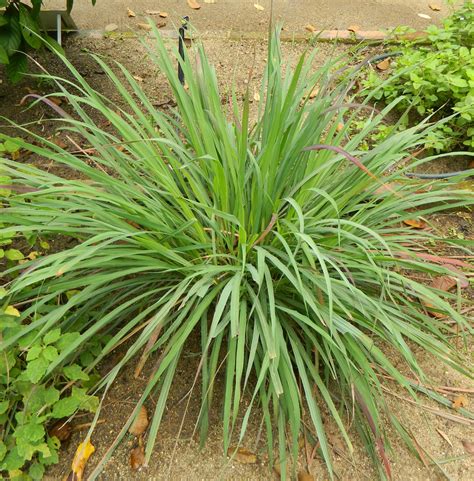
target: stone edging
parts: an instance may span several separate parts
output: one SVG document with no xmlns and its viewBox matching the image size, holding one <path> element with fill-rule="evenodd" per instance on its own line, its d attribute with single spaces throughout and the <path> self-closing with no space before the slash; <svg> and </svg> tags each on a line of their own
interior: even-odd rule
<svg viewBox="0 0 474 481">
<path fill-rule="evenodd" d="M 407 40 L 414 40 L 427 41 L 427 33 L 419 31 L 401 35 L 395 35 L 389 32 L 377 31 L 358 31 L 354 32 L 347 30 L 324 30 L 324 31 L 312 33 L 312 34 L 281 32 L 281 40 L 285 42 L 330 42 L 335 41 L 348 44 L 355 44 L 363 42 L 374 43 L 396 43 Z M 267 38 L 269 32 L 248 32 L 231 30 L 229 31 L 203 31 L 196 38 L 209 39 L 252 40 L 263 40 Z M 129 39 L 149 35 L 149 32 L 138 32 L 130 30 L 106 32 L 102 30 L 80 30 L 75 34 L 83 37 L 96 38 Z M 178 34 L 176 30 L 166 29 L 159 30 L 165 38 L 178 38 Z"/>
</svg>

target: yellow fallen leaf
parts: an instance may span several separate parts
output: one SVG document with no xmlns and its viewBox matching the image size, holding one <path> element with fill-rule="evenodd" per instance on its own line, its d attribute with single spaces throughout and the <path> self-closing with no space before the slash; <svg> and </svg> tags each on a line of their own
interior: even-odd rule
<svg viewBox="0 0 474 481">
<path fill-rule="evenodd" d="M 144 23 L 139 23 L 137 24 L 138 28 L 139 28 L 146 31 L 150 31 L 152 30 L 152 26 L 150 24 Z"/>
<path fill-rule="evenodd" d="M 387 70 L 390 66 L 390 60 L 387 58 L 376 64 L 377 69 L 383 71 Z"/>
<path fill-rule="evenodd" d="M 257 458 L 256 454 L 243 447 L 236 448 L 231 446 L 228 451 L 228 456 L 233 458 L 236 461 L 242 464 L 254 464 L 257 462 Z"/>
<path fill-rule="evenodd" d="M 298 474 L 298 481 L 314 481 L 314 477 L 306 471 L 300 471 Z"/>
<path fill-rule="evenodd" d="M 422 229 L 426 228 L 427 225 L 426 224 L 423 220 L 415 219 L 406 219 L 402 221 L 404 222 L 403 223 L 410 227 L 418 229 Z"/>
<path fill-rule="evenodd" d="M 316 27 L 315 27 L 311 24 L 306 24 L 304 28 L 308 31 L 312 33 L 316 32 Z"/>
<path fill-rule="evenodd" d="M 355 33 L 359 31 L 360 30 L 360 26 L 358 25 L 352 25 L 348 27 L 348 31 Z"/>
<path fill-rule="evenodd" d="M 35 260 L 38 256 L 40 254 L 36 251 L 31 251 L 28 255 L 27 257 L 31 260 Z"/>
<path fill-rule="evenodd" d="M 4 311 L 4 314 L 16 317 L 20 317 L 21 314 L 20 313 L 14 306 L 10 305 L 6 307 Z"/>
<path fill-rule="evenodd" d="M 464 395 L 460 395 L 453 399 L 452 406 L 454 409 L 464 408 L 468 406 L 468 398 Z"/>
<path fill-rule="evenodd" d="M 257 10 L 262 11 L 264 10 L 264 7 L 261 5 L 257 3 L 255 4 L 254 5 L 254 6 Z"/>
<path fill-rule="evenodd" d="M 88 441 L 80 443 L 77 449 L 73 460 L 71 466 L 72 471 L 75 476 L 74 479 L 77 481 L 82 481 L 83 474 L 87 461 L 94 451 L 95 451 L 95 447 Z"/>
<path fill-rule="evenodd" d="M 135 75 L 133 75 L 133 78 L 138 82 L 143 82 L 144 79 L 142 77 Z"/>
<path fill-rule="evenodd" d="M 197 10 L 201 8 L 201 5 L 195 0 L 187 0 L 188 6 L 193 9 Z"/>
<path fill-rule="evenodd" d="M 437 4 L 430 3 L 429 6 L 430 9 L 434 11 L 441 11 L 441 6 Z"/>
<path fill-rule="evenodd" d="M 166 18 L 168 17 L 168 13 L 166 12 L 159 12 L 159 16 L 162 18 Z"/>
<path fill-rule="evenodd" d="M 129 8 L 127 8 L 127 16 L 130 17 L 136 17 L 136 14 Z"/>
</svg>

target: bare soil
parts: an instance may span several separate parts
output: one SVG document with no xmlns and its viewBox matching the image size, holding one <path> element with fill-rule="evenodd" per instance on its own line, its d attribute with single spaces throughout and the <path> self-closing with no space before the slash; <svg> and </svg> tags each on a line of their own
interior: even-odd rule
<svg viewBox="0 0 474 481">
<path fill-rule="evenodd" d="M 252 421 L 243 444 L 259 457 L 255 464 L 243 464 L 229 460 L 222 450 L 222 437 L 218 407 L 223 395 L 221 382 L 217 381 L 215 398 L 217 402 L 208 443 L 201 451 L 193 428 L 199 411 L 200 396 L 198 391 L 182 400 L 192 384 L 197 365 L 198 344 L 191 343 L 179 367 L 156 447 L 148 467 L 134 472 L 130 466 L 130 450 L 138 443 L 133 436 L 127 434 L 98 479 L 103 481 L 122 480 L 264 480 L 277 479 L 268 464 L 264 437 L 259 435 L 262 420 L 256 415 Z M 407 427 L 422 454 L 423 462 L 410 453 L 389 427 L 387 433 L 391 446 L 389 453 L 393 471 L 393 479 L 397 481 L 419 481 L 445 479 L 463 481 L 474 479 L 474 458 L 465 453 L 461 440 L 474 441 L 473 423 L 462 424 L 445 418 L 446 413 L 456 414 L 452 409 L 441 409 L 428 399 L 420 396 L 421 403 L 440 410 L 435 414 L 412 404 L 405 394 L 395 388 L 385 396 L 390 409 Z M 69 41 L 67 48 L 69 58 L 95 89 L 110 94 L 110 88 L 105 77 L 86 52 L 91 51 L 124 63 L 133 74 L 142 78 L 143 90 L 160 105 L 169 101 L 169 93 L 136 39 L 108 38 L 82 38 Z M 127 367 L 105 397 L 100 417 L 102 421 L 91 436 L 96 450 L 88 464 L 86 476 L 110 446 L 133 409 L 144 388 L 148 372 L 154 361 L 153 357 L 139 379 L 133 377 L 134 366 Z M 223 92 L 228 92 L 233 80 L 239 92 L 244 91 L 250 70 L 254 72 L 251 83 L 259 79 L 264 66 L 266 46 L 263 42 L 207 40 L 206 48 L 217 69 Z M 52 87 L 29 77 L 13 89 L 4 79 L 0 86 L 0 115 L 28 125 L 28 130 L 53 135 L 54 129 L 48 119 L 51 115 L 46 106 L 38 105 L 28 110 L 19 102 L 30 90 L 42 94 L 51 91 Z M 339 480 L 373 480 L 379 478 L 360 443 L 356 441 L 354 455 L 350 455 L 337 435 L 328 417 L 326 421 L 335 455 L 336 472 Z M 421 351 L 417 355 L 433 386 L 446 386 L 452 389 L 451 401 L 459 394 L 456 389 L 472 390 L 467 395 L 472 406 L 474 399 L 472 395 L 473 385 L 464 377 L 439 363 Z M 474 221 L 471 212 L 460 211 L 430 219 L 434 227 L 444 233 L 474 239 Z M 59 465 L 51 467 L 45 479 L 58 481 L 68 474 L 75 449 L 88 431 L 76 431 L 62 449 Z M 299 468 L 309 469 L 315 480 L 328 480 L 328 475 L 317 455 L 308 468 L 302 454 Z M 322 62 L 330 56 L 348 52 L 348 47 L 321 45 L 318 61 Z M 66 69 L 53 57 L 47 55 L 38 60 L 52 72 L 67 76 Z M 284 55 L 291 63 L 306 45 L 289 43 L 283 45 Z M 472 364 L 472 354 L 456 339 L 452 339 L 466 355 L 466 363 Z M 123 349 L 101 369 L 105 372 L 125 353 Z M 146 404 L 149 413 L 153 412 L 157 396 L 152 396 Z M 81 416 L 72 421 L 77 424 L 89 421 L 91 416 Z M 0 129 L 6 130 L 5 123 L 0 120 Z M 355 428 L 349 430 L 356 437 Z M 446 254 L 456 255 L 455 251 Z"/>
</svg>

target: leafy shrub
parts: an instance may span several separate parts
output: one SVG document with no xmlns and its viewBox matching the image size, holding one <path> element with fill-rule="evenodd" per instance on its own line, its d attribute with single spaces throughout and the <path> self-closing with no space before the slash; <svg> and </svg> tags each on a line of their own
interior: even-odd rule
<svg viewBox="0 0 474 481">
<path fill-rule="evenodd" d="M 17 0 L 0 0 L 0 7 L 5 9 L 0 17 L 0 63 L 5 65 L 7 74 L 10 81 L 14 83 L 19 81 L 27 70 L 27 59 L 26 52 L 30 49 L 38 50 L 43 46 L 45 42 L 58 48 L 59 47 L 54 40 L 41 31 L 41 26 L 39 21 L 39 17 L 42 4 L 42 0 L 31 0 L 31 5 Z M 67 0 L 67 11 L 70 12 L 73 6 L 73 0 Z M 92 0 L 94 6 L 96 0 Z"/>
<path fill-rule="evenodd" d="M 7 349 L 2 349 L 0 359 L 0 424 L 2 428 L 0 438 L 0 473 L 8 472 L 8 479 L 25 481 L 42 479 L 46 466 L 58 462 L 59 441 L 55 435 L 48 433 L 48 426 L 52 421 L 66 419 L 80 409 L 94 412 L 98 406 L 98 398 L 87 394 L 87 390 L 97 381 L 97 373 L 87 374 L 83 371 L 92 359 L 100 353 L 104 338 L 93 340 L 80 355 L 70 359 L 69 363 L 56 370 L 53 375 L 43 379 L 50 363 L 54 362 L 69 345 L 80 337 L 80 333 L 72 331 L 62 334 L 60 328 L 49 329 L 44 335 L 36 328 L 24 335 L 25 326 L 19 321 L 20 311 L 6 302 L 7 288 L 0 285 L 0 341 L 5 342 L 14 339 Z M 41 253 L 33 250 L 27 255 L 12 246 L 18 235 L 12 230 L 4 231 L 12 225 L 0 223 L 0 262 L 10 268 L 38 259 Z M 9 205 L 11 177 L 0 174 L 0 213 Z M 15 158 L 19 150 L 17 139 L 8 139 L 0 145 L 0 152 Z M 47 303 L 40 307 L 31 319 L 46 315 L 57 307 L 59 299 L 55 299 L 53 303 Z M 43 249 L 50 248 L 46 240 L 39 240 L 38 245 Z M 68 290 L 65 299 L 69 299 L 77 292 Z M 18 276 L 18 269 L 8 274 L 12 277 Z"/>
<path fill-rule="evenodd" d="M 427 141 L 427 146 L 441 152 L 460 147 L 468 150 L 474 148 L 474 2 L 465 2 L 463 6 L 444 20 L 442 27 L 431 25 L 426 31 L 430 45 L 420 44 L 420 41 L 407 41 L 395 48 L 401 54 L 394 58 L 389 74 L 392 80 L 386 83 L 374 70 L 370 71 L 366 84 L 369 94 L 373 87 L 384 85 L 375 98 L 391 101 L 401 97 L 398 109 L 405 110 L 412 105 L 420 116 L 425 116 L 435 114 L 437 118 L 455 114 L 449 122 L 440 124 L 436 130 L 432 131 Z"/>
<path fill-rule="evenodd" d="M 320 453 L 333 477 L 331 454 L 323 420 L 328 416 L 336 423 L 351 453 L 352 445 L 346 422 L 352 415 L 370 453 L 388 469 L 381 420 L 386 413 L 398 429 L 403 430 L 385 405 L 380 374 L 387 374 L 414 395 L 413 386 L 383 352 L 390 345 L 421 382 L 425 377 L 412 348 L 416 345 L 463 373 L 467 371 L 448 336 L 473 329 L 448 301 L 455 296 L 426 287 L 412 274 L 435 275 L 453 273 L 446 266 L 425 260 L 412 248 L 436 237 L 424 229 L 415 233 L 402 221 L 435 212 L 473 202 L 469 192 L 449 188 L 451 183 L 434 183 L 424 192 L 399 169 L 387 174 L 388 167 L 406 158 L 407 152 L 422 144 L 432 128 L 423 124 L 391 135 L 362 152 L 359 147 L 396 103 L 374 116 L 357 135 L 348 136 L 350 121 L 361 113 L 346 96 L 351 75 L 342 83 L 335 82 L 331 63 L 313 73 L 312 64 L 315 52 L 303 55 L 294 69 L 283 67 L 278 37 L 272 37 L 258 105 L 251 103 L 249 91 L 242 102 L 232 95 L 233 121 L 227 118 L 214 72 L 201 45 L 180 61 L 188 84 L 182 87 L 175 70 L 178 51 L 170 54 L 155 27 L 156 43 L 148 46 L 150 58 L 167 77 L 177 108 L 159 112 L 130 73 L 118 63 L 116 73 L 99 57 L 94 57 L 120 96 L 121 107 L 93 89 L 65 58 L 75 82 L 53 78 L 69 112 L 63 112 L 65 127 L 88 144 L 81 156 L 34 133 L 32 142 L 16 140 L 17 145 L 74 171 L 73 180 L 4 158 L 1 165 L 13 184 L 8 206 L 4 207 L 5 233 L 20 232 L 29 237 L 63 235 L 76 241 L 65 249 L 9 269 L 5 275 L 20 274 L 7 286 L 6 305 L 25 306 L 16 321 L 23 329 L 3 338 L 1 347 L 8 352 L 20 346 L 29 351 L 51 332 L 79 332 L 34 380 L 43 384 L 56 375 L 95 338 L 112 337 L 86 368 L 86 374 L 132 335 L 127 352 L 96 385 L 96 389 L 108 388 L 127 362 L 142 364 L 151 356 L 156 357 L 147 386 L 117 443 L 150 393 L 157 392 L 156 405 L 147 440 L 146 457 L 150 458 L 177 367 L 189 338 L 199 336 L 202 350 L 194 388 L 203 396 L 199 422 L 202 441 L 206 439 L 216 373 L 225 369 L 223 405 L 224 450 L 243 438 L 251 413 L 263 412 L 270 459 L 274 459 L 273 445 L 277 444 L 284 473 L 287 447 L 296 456 L 304 417 L 319 441 Z M 421 300 L 433 311 L 449 315 L 456 323 L 445 323 L 427 312 Z M 88 479 L 95 479 L 107 457 L 102 460 Z M 258 110 L 256 124 L 250 123 L 252 105 Z M 70 289 L 76 294 L 68 300 L 65 296 Z M 64 301 L 51 308 L 57 298 Z"/>
</svg>

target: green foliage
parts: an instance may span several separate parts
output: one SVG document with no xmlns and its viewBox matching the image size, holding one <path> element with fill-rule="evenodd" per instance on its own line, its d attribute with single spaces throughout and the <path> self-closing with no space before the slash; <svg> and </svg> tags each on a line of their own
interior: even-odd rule
<svg viewBox="0 0 474 481">
<path fill-rule="evenodd" d="M 4 341 L 14 340 L 0 360 L 0 424 L 4 425 L 0 446 L 0 472 L 8 472 L 10 477 L 22 475 L 24 480 L 41 479 L 45 466 L 58 462 L 57 452 L 60 444 L 57 438 L 48 436 L 46 427 L 52 420 L 71 417 L 78 409 L 93 412 L 98 408 L 98 397 L 87 395 L 86 388 L 74 386 L 66 392 L 62 389 L 67 381 L 81 382 L 90 378 L 78 364 L 65 365 L 55 370 L 54 376 L 45 376 L 52 363 L 56 363 L 70 346 L 63 342 L 64 338 L 59 328 L 50 330 L 42 337 L 39 330 L 22 325 L 17 316 L 4 307 L 0 312 L 0 335 Z M 79 336 L 79 333 L 67 333 L 70 341 L 72 335 Z M 29 331 L 25 336 L 18 337 L 24 331 Z"/>
<path fill-rule="evenodd" d="M 47 426 L 53 420 L 72 416 L 78 409 L 93 412 L 98 408 L 98 398 L 87 394 L 87 390 L 91 387 L 89 382 L 95 375 L 90 376 L 83 370 L 86 366 L 75 363 L 73 357 L 69 364 L 62 355 L 80 335 L 77 331 L 62 335 L 60 328 L 53 328 L 43 335 L 41 331 L 22 324 L 19 318 L 21 314 L 14 306 L 8 304 L 9 292 L 6 287 L 0 287 L 0 338 L 3 342 L 15 339 L 7 350 L 3 349 L 0 358 L 0 424 L 3 428 L 0 434 L 0 474 L 8 473 L 8 479 L 36 480 L 42 479 L 45 467 L 58 461 L 59 440 L 47 434 Z M 6 261 L 8 267 L 25 263 L 29 259 L 37 259 L 38 251 L 25 256 L 21 250 L 14 248 L 0 249 L 0 260 Z M 14 242 L 18 235 L 10 230 L 1 237 L 0 245 Z M 45 315 L 59 304 L 57 300 L 41 307 L 36 316 Z M 100 340 L 90 344 L 83 354 L 94 352 L 101 347 Z M 50 366 L 61 361 L 61 366 L 55 370 L 53 375 L 47 375 Z M 5 209 L 9 204 L 10 197 L 4 197 L 1 208 Z M 11 178 L 3 176 L 0 181 L 11 183 Z M 71 389 L 65 388 L 67 382 L 73 384 Z M 7 230 L 7 224 L 1 224 L 2 230 Z M 4 145 L 10 145 L 7 140 Z"/>
<path fill-rule="evenodd" d="M 4 9 L 0 17 L 0 64 L 4 64 L 9 80 L 13 83 L 19 82 L 27 70 L 27 59 L 26 52 L 30 49 L 39 50 L 46 42 L 51 48 L 60 49 L 59 45 L 51 38 L 41 31 L 39 17 L 42 4 L 42 0 L 31 0 L 31 4 L 22 2 L 19 0 L 0 0 L 0 8 Z M 67 0 L 67 10 L 70 11 L 73 5 L 73 0 Z M 95 0 L 92 0 L 92 4 L 95 5 Z"/>
<path fill-rule="evenodd" d="M 0 165 L 20 190 L 12 189 L 1 220 L 26 237 L 63 235 L 73 241 L 63 250 L 9 268 L 4 275 L 14 277 L 2 302 L 25 307 L 19 316 L 10 319 L 0 346 L 14 368 L 21 363 L 15 386 L 19 404 L 34 380 L 51 396 L 42 416 L 66 416 L 92 401 L 84 391 L 85 376 L 127 339 L 127 352 L 97 384 L 96 389 L 110 387 L 125 364 L 153 356 L 153 367 L 138 406 L 153 392 L 157 403 L 147 436 L 146 459 L 151 456 L 175 373 L 190 338 L 200 339 L 200 360 L 196 379 L 203 399 L 198 422 L 202 441 L 206 438 L 216 376 L 223 374 L 224 453 L 232 442 L 243 440 L 251 414 L 262 413 L 271 461 L 277 445 L 283 474 L 288 456 L 296 456 L 303 420 L 318 440 L 319 452 L 333 478 L 332 459 L 324 419 L 330 416 L 352 453 L 350 425 L 355 426 L 375 460 L 384 455 L 382 418 L 392 418 L 384 401 L 383 373 L 415 396 L 405 372 L 422 382 L 425 378 L 415 352 L 427 352 L 461 372 L 472 375 L 449 337 L 461 332 L 472 333 L 472 326 L 448 303 L 456 296 L 429 288 L 417 279 L 452 273 L 447 267 L 418 258 L 416 249 L 426 241 L 443 241 L 427 230 L 411 231 L 402 221 L 444 210 L 473 204 L 472 193 L 453 188 L 454 180 L 433 184 L 421 191 L 418 183 L 405 177 L 406 166 L 390 170 L 422 144 L 435 127 L 420 125 L 390 134 L 375 144 L 366 140 L 396 105 L 396 101 L 374 116 L 354 134 L 348 127 L 366 110 L 371 97 L 357 109 L 347 93 L 353 78 L 346 74 L 344 82 L 334 82 L 334 63 L 313 71 L 314 52 L 303 55 L 293 69 L 284 65 L 277 36 L 272 37 L 258 105 L 250 101 L 251 85 L 243 101 L 230 92 L 231 121 L 219 91 L 216 76 L 201 45 L 193 46 L 192 59 L 180 60 L 188 87 L 182 86 L 176 73 L 177 49 L 165 45 L 155 27 L 156 43 L 147 45 L 150 59 L 166 75 L 177 107 L 165 112 L 157 110 L 125 67 L 113 64 L 118 74 L 99 57 L 93 57 L 108 77 L 117 105 L 93 89 L 63 56 L 74 80 L 53 79 L 71 111 L 62 124 L 90 147 L 83 158 L 30 131 L 34 141 L 17 140 L 18 146 L 75 171 L 75 180 L 5 158 Z M 49 459 L 42 438 L 19 453 L 13 437 L 6 440 L 10 470 L 38 451 L 38 461 Z M 49 380 L 57 376 L 78 379 L 82 385 L 60 400 L 54 398 Z M 451 317 L 453 324 L 428 315 L 421 300 Z M 17 413 L 19 425 L 33 423 L 28 416 L 29 403 Z M 96 479 L 107 455 L 88 479 Z M 397 366 L 385 352 L 397 352 Z M 89 345 L 94 338 L 103 342 L 94 348 Z"/>
<path fill-rule="evenodd" d="M 427 139 L 426 146 L 437 151 L 447 151 L 460 147 L 466 150 L 474 149 L 474 2 L 465 2 L 463 6 L 444 20 L 442 27 L 430 26 L 426 30 L 430 45 L 424 45 L 417 41 L 407 41 L 400 47 L 393 47 L 401 54 L 393 59 L 392 68 L 389 73 L 391 79 L 388 83 L 372 69 L 369 73 L 365 84 L 368 94 L 374 87 L 383 86 L 375 98 L 388 100 L 401 99 L 397 107 L 402 110 L 412 105 L 419 116 L 433 115 L 437 118 L 450 115 L 455 115 L 449 122 L 439 124 L 437 129 L 432 131 Z"/>
</svg>

